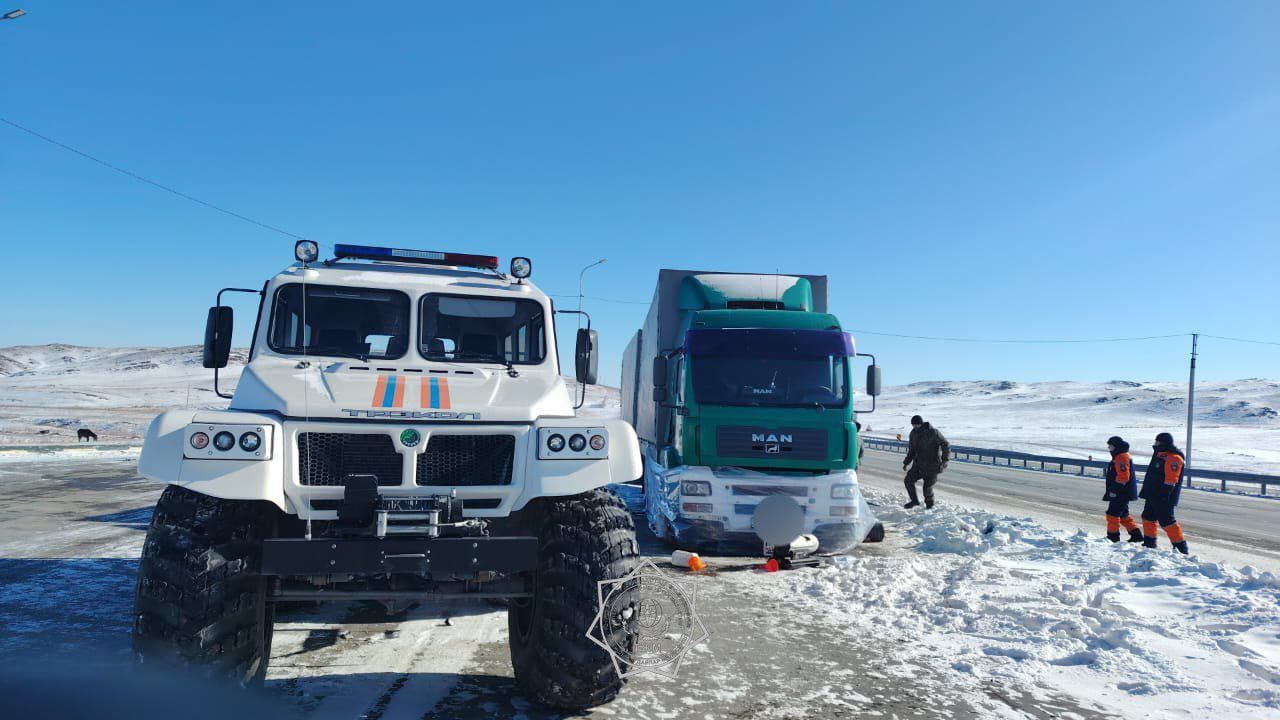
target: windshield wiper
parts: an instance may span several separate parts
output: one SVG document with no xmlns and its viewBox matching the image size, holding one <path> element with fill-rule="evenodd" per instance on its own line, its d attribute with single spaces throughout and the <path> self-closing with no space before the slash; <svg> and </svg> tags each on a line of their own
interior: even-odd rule
<svg viewBox="0 0 1280 720">
<path fill-rule="evenodd" d="M 318 347 L 303 348 L 303 352 L 312 354 L 351 358 L 359 360 L 362 362 L 368 362 L 370 357 L 369 353 L 363 354 L 350 352 L 322 346 Z"/>
<path fill-rule="evenodd" d="M 453 360 L 465 358 L 484 360 L 504 365 L 510 377 L 518 377 L 519 373 L 515 368 L 513 362 L 504 357 L 499 357 L 485 353 L 468 352 L 466 353 L 453 353 Z"/>
</svg>

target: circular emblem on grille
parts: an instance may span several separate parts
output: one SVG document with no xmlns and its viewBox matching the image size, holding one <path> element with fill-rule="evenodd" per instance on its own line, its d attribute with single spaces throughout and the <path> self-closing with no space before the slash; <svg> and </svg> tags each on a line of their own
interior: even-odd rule
<svg viewBox="0 0 1280 720">
<path fill-rule="evenodd" d="M 414 447 L 421 441 L 421 435 L 417 430 L 410 428 L 402 431 L 400 435 L 400 440 L 403 445 L 407 447 Z"/>
</svg>

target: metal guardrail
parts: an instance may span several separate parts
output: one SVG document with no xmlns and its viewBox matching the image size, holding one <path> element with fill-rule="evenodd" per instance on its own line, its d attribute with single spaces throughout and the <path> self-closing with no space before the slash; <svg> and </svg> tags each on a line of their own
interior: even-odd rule
<svg viewBox="0 0 1280 720">
<path fill-rule="evenodd" d="M 1109 461 L 1048 456 L 1012 451 L 951 445 L 951 459 L 957 461 L 1075 475 L 1085 477 L 1103 477 Z M 1185 472 L 1183 482 L 1186 487 L 1193 487 L 1192 478 L 1219 481 L 1221 491 L 1226 491 L 1228 482 L 1248 483 L 1260 485 L 1260 495 L 1267 495 L 1267 485 L 1280 485 L 1280 476 L 1204 469 L 1188 467 Z M 908 442 L 885 438 L 862 437 L 865 448 L 906 454 Z M 1134 472 L 1145 471 L 1146 466 L 1134 463 Z"/>
</svg>

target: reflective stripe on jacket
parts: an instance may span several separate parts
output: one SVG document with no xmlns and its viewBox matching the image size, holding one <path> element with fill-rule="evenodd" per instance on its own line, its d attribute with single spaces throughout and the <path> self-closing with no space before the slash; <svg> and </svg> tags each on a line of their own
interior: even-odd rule
<svg viewBox="0 0 1280 720">
<path fill-rule="evenodd" d="M 1150 500 L 1167 499 L 1169 506 L 1176 505 L 1180 496 L 1181 481 L 1185 460 L 1180 450 L 1174 449 L 1157 452 L 1149 464 L 1144 479 L 1140 497 Z"/>
<path fill-rule="evenodd" d="M 1136 478 L 1133 473 L 1132 458 L 1128 452 L 1120 452 L 1115 455 L 1105 470 L 1106 484 L 1106 493 L 1103 500 L 1133 500 L 1138 498 Z"/>
</svg>

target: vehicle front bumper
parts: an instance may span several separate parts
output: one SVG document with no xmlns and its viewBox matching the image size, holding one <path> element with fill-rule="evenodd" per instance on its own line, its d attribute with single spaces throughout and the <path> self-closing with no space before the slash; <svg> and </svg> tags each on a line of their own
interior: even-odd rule
<svg viewBox="0 0 1280 720">
<path fill-rule="evenodd" d="M 444 538 L 396 538 L 270 539 L 263 541 L 261 571 L 263 575 L 284 576 L 416 574 L 441 579 L 457 576 L 469 576 L 479 572 L 517 573 L 533 570 L 537 565 L 538 540 L 534 537 L 478 537 Z"/>
<path fill-rule="evenodd" d="M 679 541 L 702 546 L 721 548 L 761 545 L 752 525 L 756 506 L 767 496 L 779 494 L 791 497 L 805 511 L 804 532 L 818 536 L 823 551 L 836 552 L 847 550 L 863 540 L 877 521 L 862 495 L 855 470 L 840 470 L 820 475 L 783 475 L 730 467 L 681 466 L 667 469 L 648 461 L 646 469 L 650 476 L 649 491 L 656 494 L 645 502 L 652 521 L 654 513 L 662 513 Z M 702 481 L 710 484 L 711 494 L 707 496 L 683 495 L 681 488 L 684 481 Z M 832 498 L 832 487 L 849 487 L 846 497 Z M 690 503 L 702 507 L 690 509 Z"/>
</svg>

